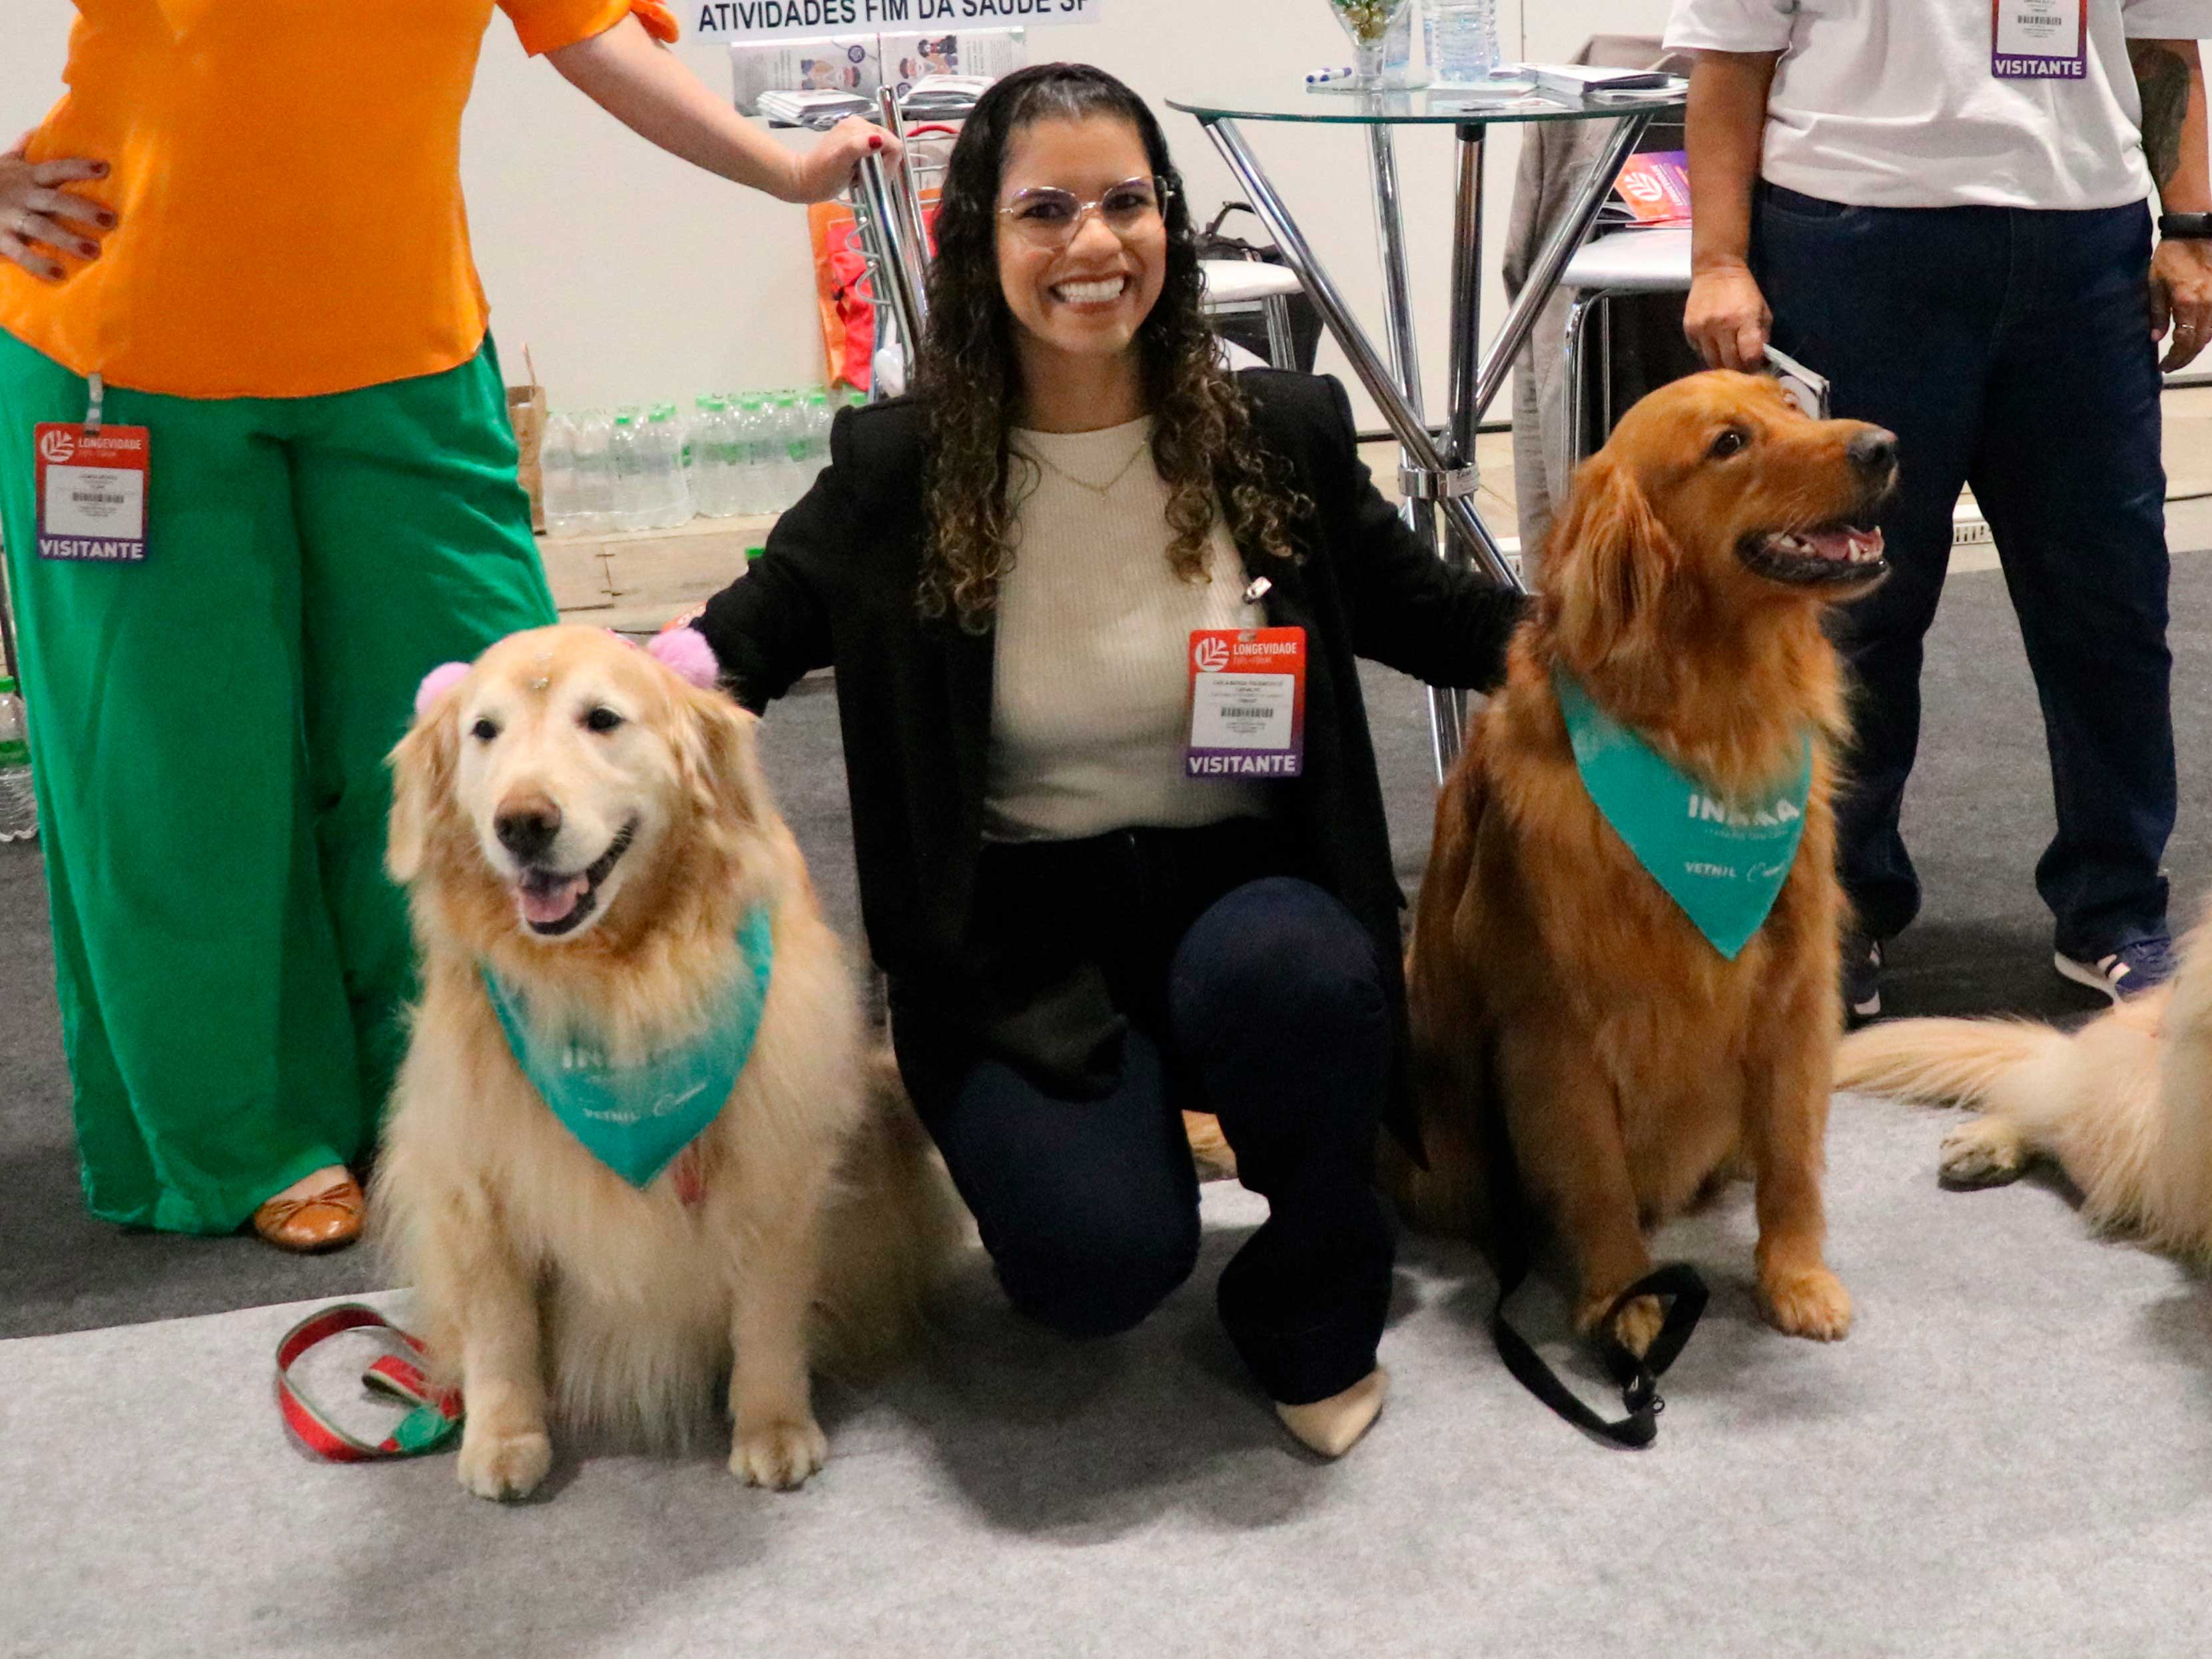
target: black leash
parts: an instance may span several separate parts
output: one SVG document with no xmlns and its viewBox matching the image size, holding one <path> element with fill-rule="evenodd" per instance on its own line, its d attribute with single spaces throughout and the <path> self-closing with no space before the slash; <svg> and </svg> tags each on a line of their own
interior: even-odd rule
<svg viewBox="0 0 2212 1659">
<path fill-rule="evenodd" d="M 1491 1252 L 1499 1285 L 1490 1323 L 1493 1343 L 1503 1363 L 1521 1384 L 1565 1420 L 1607 1443 L 1627 1449 L 1644 1449 L 1656 1440 L 1658 1414 L 1665 1408 L 1657 1382 L 1686 1346 L 1706 1307 L 1709 1291 L 1699 1273 L 1687 1263 L 1665 1264 L 1633 1283 L 1616 1298 L 1597 1331 L 1601 1356 L 1621 1392 L 1626 1417 L 1610 1422 L 1577 1396 L 1505 1316 L 1505 1304 L 1529 1275 L 1534 1223 L 1505 1123 L 1494 1071 L 1486 1107 L 1486 1170 L 1491 1212 Z M 1628 1304 L 1644 1295 L 1657 1297 L 1667 1304 L 1661 1328 L 1641 1359 L 1631 1352 L 1614 1335 L 1618 1316 Z"/>
</svg>

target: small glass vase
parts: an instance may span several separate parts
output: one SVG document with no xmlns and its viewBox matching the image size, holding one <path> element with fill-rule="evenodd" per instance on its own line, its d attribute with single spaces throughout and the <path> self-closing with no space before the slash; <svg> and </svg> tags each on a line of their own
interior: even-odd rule
<svg viewBox="0 0 2212 1659">
<path fill-rule="evenodd" d="M 1384 84 L 1384 64 L 1390 27 L 1408 7 L 1412 0 L 1329 0 L 1332 10 L 1350 37 L 1354 52 L 1358 86 L 1377 89 Z"/>
</svg>

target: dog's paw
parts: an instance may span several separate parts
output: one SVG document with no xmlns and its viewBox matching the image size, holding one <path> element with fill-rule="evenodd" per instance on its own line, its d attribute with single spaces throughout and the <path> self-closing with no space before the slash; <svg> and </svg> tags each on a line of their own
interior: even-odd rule
<svg viewBox="0 0 2212 1659">
<path fill-rule="evenodd" d="M 552 1455 L 549 1436 L 540 1429 L 501 1434 L 465 1427 L 456 1470 L 460 1485 L 477 1496 L 495 1501 L 525 1498 L 539 1486 L 550 1471 Z"/>
<path fill-rule="evenodd" d="M 1613 1337 L 1638 1359 L 1647 1353 L 1664 1322 L 1664 1310 L 1657 1298 L 1647 1296 L 1636 1297 L 1623 1308 L 1612 1329 Z M 1618 1294 L 1584 1302 L 1576 1318 L 1577 1329 L 1586 1336 L 1596 1335 Z"/>
<path fill-rule="evenodd" d="M 1820 1340 L 1838 1340 L 1847 1335 L 1853 1315 L 1850 1294 L 1833 1273 L 1824 1267 L 1763 1277 L 1760 1287 L 1770 1320 L 1784 1333 Z"/>
<path fill-rule="evenodd" d="M 825 1436 L 811 1416 L 796 1420 L 775 1420 L 742 1431 L 735 1437 L 730 1461 L 731 1471 L 750 1484 L 775 1490 L 789 1490 L 798 1487 L 825 1462 L 829 1450 Z"/>
<path fill-rule="evenodd" d="M 1978 1188 L 2005 1184 L 2020 1177 L 2028 1161 L 2027 1149 L 2019 1134 L 2001 1118 L 1984 1116 L 1968 1121 L 1952 1129 L 1945 1137 L 1940 1152 L 1940 1176 L 1945 1184 L 1963 1188 Z"/>
</svg>

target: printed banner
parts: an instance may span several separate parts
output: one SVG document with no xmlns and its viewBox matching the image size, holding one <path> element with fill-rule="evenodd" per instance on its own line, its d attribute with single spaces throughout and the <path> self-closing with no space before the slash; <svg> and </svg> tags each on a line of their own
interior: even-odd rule
<svg viewBox="0 0 2212 1659">
<path fill-rule="evenodd" d="M 763 41 L 875 32 L 1059 26 L 1097 23 L 1102 19 L 1106 0 L 692 0 L 689 11 L 694 32 L 703 37 Z"/>
</svg>

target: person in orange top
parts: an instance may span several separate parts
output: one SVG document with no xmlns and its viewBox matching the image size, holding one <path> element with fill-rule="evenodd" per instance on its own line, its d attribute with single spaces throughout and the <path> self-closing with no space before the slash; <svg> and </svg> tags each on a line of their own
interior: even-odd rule
<svg viewBox="0 0 2212 1659">
<path fill-rule="evenodd" d="M 535 548 L 459 185 L 460 121 L 494 0 L 411 4 L 401 27 L 366 27 L 358 9 L 234 0 L 78 0 L 62 101 L 0 161 L 0 510 L 33 742 L 63 1019 L 87 1199 L 94 1214 L 126 1225 L 222 1234 L 246 1223 L 288 1249 L 330 1249 L 358 1236 L 363 1200 L 348 1167 L 370 1147 L 399 1050 L 398 1012 L 412 976 L 403 905 L 380 868 L 388 794 L 383 765 L 425 669 L 556 617 Z M 855 120 L 794 153 L 739 116 L 661 47 L 676 26 L 654 0 L 501 0 L 525 46 L 642 137 L 708 170 L 797 204 L 832 197 L 882 134 Z M 147 470 L 87 471 L 144 428 Z"/>
</svg>

